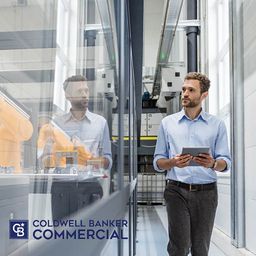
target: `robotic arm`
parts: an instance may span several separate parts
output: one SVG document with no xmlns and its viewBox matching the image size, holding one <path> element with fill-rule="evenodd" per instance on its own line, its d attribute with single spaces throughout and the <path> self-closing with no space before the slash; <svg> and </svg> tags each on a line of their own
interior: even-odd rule
<svg viewBox="0 0 256 256">
<path fill-rule="evenodd" d="M 28 117 L 21 112 L 18 107 L 16 109 L 14 104 L 10 104 L 1 94 L 0 97 L 0 168 L 7 168 L 14 169 L 15 172 L 21 172 L 21 142 L 29 140 L 32 135 L 33 131 L 33 127 Z"/>
</svg>

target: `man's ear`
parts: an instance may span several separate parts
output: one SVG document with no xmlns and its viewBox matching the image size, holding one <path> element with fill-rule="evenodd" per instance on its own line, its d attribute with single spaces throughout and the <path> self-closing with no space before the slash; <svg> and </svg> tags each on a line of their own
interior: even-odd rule
<svg viewBox="0 0 256 256">
<path fill-rule="evenodd" d="M 203 92 L 201 96 L 203 101 L 208 95 L 208 91 L 204 92 Z"/>
</svg>

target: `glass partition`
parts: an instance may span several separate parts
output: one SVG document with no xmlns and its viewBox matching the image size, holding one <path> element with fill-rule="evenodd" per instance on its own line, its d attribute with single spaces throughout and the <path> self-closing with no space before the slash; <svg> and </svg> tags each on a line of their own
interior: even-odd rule
<svg viewBox="0 0 256 256">
<path fill-rule="evenodd" d="M 2 231 L 5 238 L 0 243 L 0 255 L 8 255 L 25 244 L 25 240 L 16 240 L 10 247 L 8 235 L 9 220 L 28 220 L 32 223 L 36 220 L 56 220 L 68 218 L 83 209 L 92 208 L 95 202 L 108 197 L 116 188 L 117 169 L 113 162 L 112 148 L 118 141 L 118 123 L 113 112 L 118 116 L 117 107 L 117 96 L 118 88 L 117 69 L 118 65 L 116 29 L 114 10 L 114 1 L 74 0 L 25 0 L 21 1 L 1 1 L 0 7 L 0 185 L 4 190 L 2 199 L 9 198 L 9 207 L 2 206 L 0 199 L 0 209 L 7 213 L 0 220 L 4 227 Z M 33 232 L 33 225 L 29 225 L 29 231 Z"/>
</svg>

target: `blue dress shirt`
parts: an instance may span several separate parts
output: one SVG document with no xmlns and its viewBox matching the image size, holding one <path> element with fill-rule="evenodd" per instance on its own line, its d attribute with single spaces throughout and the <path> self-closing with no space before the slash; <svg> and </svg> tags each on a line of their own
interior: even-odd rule
<svg viewBox="0 0 256 256">
<path fill-rule="evenodd" d="M 112 168 L 112 162 L 111 143 L 109 135 L 109 131 L 107 122 L 104 117 L 97 114 L 91 112 L 87 110 L 84 117 L 80 121 L 74 118 L 71 112 L 55 118 L 54 121 L 72 138 L 75 136 L 81 140 L 89 151 L 96 157 L 102 156 L 108 159 L 109 163 L 108 169 Z"/>
<path fill-rule="evenodd" d="M 165 171 L 158 167 L 157 160 L 162 158 L 166 159 L 176 157 L 174 156 L 181 153 L 183 147 L 210 147 L 210 153 L 214 159 L 222 159 L 226 161 L 227 165 L 226 171 L 231 168 L 231 160 L 228 145 L 227 133 L 225 125 L 223 121 L 203 111 L 193 120 L 186 116 L 184 110 L 179 112 L 165 117 L 161 122 L 157 141 L 155 151 L 153 164 L 155 169 L 160 172 Z M 175 167 L 168 169 L 166 179 L 170 179 L 179 181 L 190 184 L 203 184 L 215 182 L 217 178 L 216 172 L 210 168 L 206 168 L 202 166 L 188 166 L 183 168 Z"/>
</svg>

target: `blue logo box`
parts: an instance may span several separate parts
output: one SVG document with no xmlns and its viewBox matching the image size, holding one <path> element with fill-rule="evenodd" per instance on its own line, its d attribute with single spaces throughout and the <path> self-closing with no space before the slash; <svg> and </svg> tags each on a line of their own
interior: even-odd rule
<svg viewBox="0 0 256 256">
<path fill-rule="evenodd" d="M 9 238 L 12 239 L 28 239 L 28 220 L 10 220 L 9 223 Z"/>
</svg>

